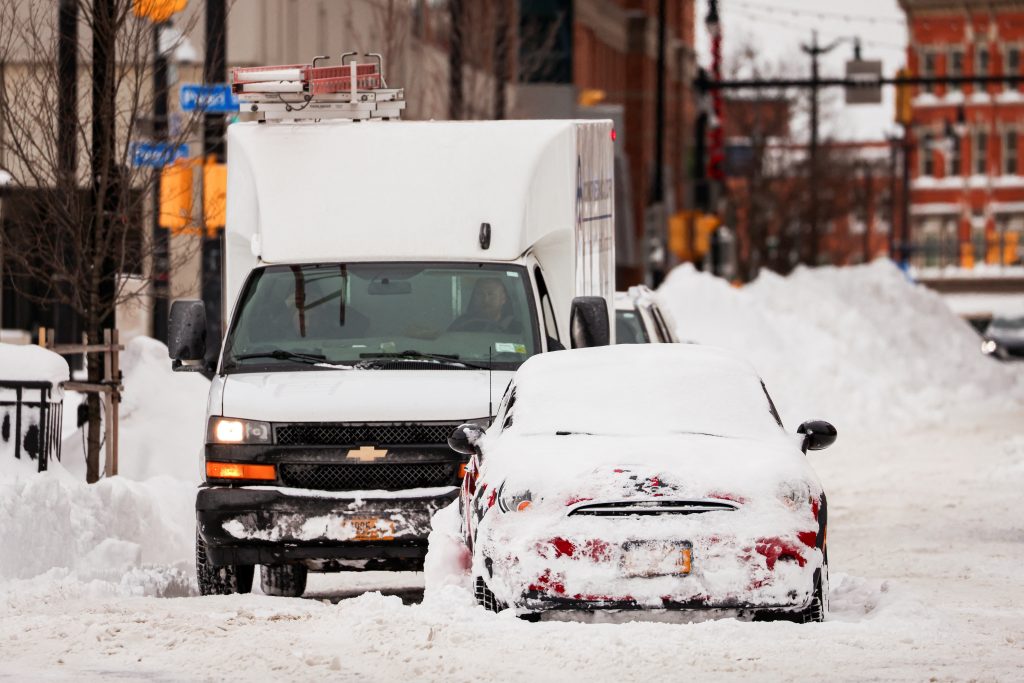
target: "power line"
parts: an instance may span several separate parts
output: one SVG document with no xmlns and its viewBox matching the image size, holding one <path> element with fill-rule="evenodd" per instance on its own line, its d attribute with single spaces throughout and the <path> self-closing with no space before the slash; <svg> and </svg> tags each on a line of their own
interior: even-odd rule
<svg viewBox="0 0 1024 683">
<path fill-rule="evenodd" d="M 749 0 L 730 0 L 727 6 L 735 5 L 761 11 L 770 11 L 774 13 L 783 13 L 799 17 L 813 16 L 820 19 L 873 24 L 885 24 L 906 26 L 906 20 L 899 18 L 870 16 L 817 10 L 780 6 L 775 3 L 766 4 Z"/>
<path fill-rule="evenodd" d="M 802 33 L 806 33 L 810 26 L 804 25 L 796 25 L 790 21 L 775 17 L 769 10 L 754 9 L 756 10 L 736 9 L 734 11 L 754 21 L 771 23 L 777 26 Z M 862 38 L 860 42 L 865 45 L 904 52 L 908 47 L 904 44 L 900 44 L 869 38 Z M 833 38 L 844 37 L 853 37 L 848 34 L 843 34 L 827 29 L 821 32 L 824 36 Z"/>
</svg>

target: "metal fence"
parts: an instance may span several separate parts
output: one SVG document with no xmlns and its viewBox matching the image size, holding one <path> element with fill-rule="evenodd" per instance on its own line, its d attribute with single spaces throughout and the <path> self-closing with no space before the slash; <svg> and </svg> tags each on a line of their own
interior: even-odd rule
<svg viewBox="0 0 1024 683">
<path fill-rule="evenodd" d="M 0 380 L 0 456 L 36 460 L 38 472 L 46 471 L 50 458 L 60 459 L 63 403 L 60 399 L 54 399 L 52 382 L 42 381 L 18 381 Z"/>
</svg>

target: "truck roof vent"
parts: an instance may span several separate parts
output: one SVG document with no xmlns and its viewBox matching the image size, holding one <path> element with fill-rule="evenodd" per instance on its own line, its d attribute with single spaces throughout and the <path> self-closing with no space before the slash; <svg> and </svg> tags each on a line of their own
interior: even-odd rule
<svg viewBox="0 0 1024 683">
<path fill-rule="evenodd" d="M 341 66 L 317 66 L 317 62 L 328 57 L 315 57 L 310 64 L 299 64 L 234 68 L 231 72 L 231 88 L 240 101 L 239 110 L 260 115 L 258 120 L 341 119 L 361 120 L 372 119 L 399 119 L 405 106 L 404 89 L 388 88 L 383 75 L 383 57 L 377 53 L 366 54 L 372 61 L 365 63 L 355 62 L 356 52 L 348 52 L 341 55 Z"/>
</svg>

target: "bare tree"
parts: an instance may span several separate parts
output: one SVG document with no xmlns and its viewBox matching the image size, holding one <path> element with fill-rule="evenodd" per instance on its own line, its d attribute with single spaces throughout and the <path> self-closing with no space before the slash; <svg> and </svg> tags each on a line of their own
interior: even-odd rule
<svg viewBox="0 0 1024 683">
<path fill-rule="evenodd" d="M 147 288 L 125 287 L 128 273 L 145 282 L 152 276 L 154 241 L 146 217 L 148 197 L 159 175 L 156 168 L 132 165 L 133 143 L 144 136 L 139 124 L 151 118 L 153 109 L 152 74 L 153 24 L 133 16 L 133 0 L 63 0 L 58 5 L 27 0 L 0 0 L 0 64 L 17 65 L 4 69 L 0 85 L 0 153 L 14 180 L 13 191 L 22 191 L 31 221 L 3 221 L 0 234 L 8 282 L 24 297 L 43 306 L 64 305 L 77 316 L 91 344 L 100 342 L 104 327 L 112 327 L 117 306 L 139 296 Z M 99 479 L 101 419 L 98 395 L 90 394 L 88 402 L 87 481 Z M 68 62 L 90 64 L 91 80 L 89 96 L 67 101 Z M 100 383 L 103 371 L 98 355 L 89 355 L 87 366 L 89 382 Z M 169 141 L 172 147 L 186 140 L 191 126 L 185 124 Z"/>
</svg>

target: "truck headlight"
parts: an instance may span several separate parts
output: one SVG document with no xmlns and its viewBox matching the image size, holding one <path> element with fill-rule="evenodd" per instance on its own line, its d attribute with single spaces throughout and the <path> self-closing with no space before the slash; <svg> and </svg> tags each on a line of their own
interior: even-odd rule
<svg viewBox="0 0 1024 683">
<path fill-rule="evenodd" d="M 207 441 L 211 443 L 260 444 L 268 444 L 272 442 L 272 434 L 270 422 L 257 421 L 215 416 L 210 418 L 207 436 Z"/>
<path fill-rule="evenodd" d="M 981 346 L 981 350 L 983 354 L 987 355 L 991 355 L 995 353 L 998 349 L 998 343 L 991 339 L 987 339 L 982 342 Z"/>
</svg>

